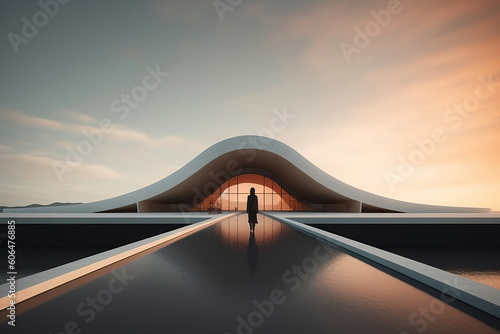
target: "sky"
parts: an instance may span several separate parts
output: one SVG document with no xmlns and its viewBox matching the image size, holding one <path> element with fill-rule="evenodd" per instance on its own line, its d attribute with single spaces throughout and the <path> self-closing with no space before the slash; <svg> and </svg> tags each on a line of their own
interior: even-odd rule
<svg viewBox="0 0 500 334">
<path fill-rule="evenodd" d="M 265 135 L 286 143 L 327 173 L 348 184 L 379 195 L 405 201 L 441 205 L 485 207 L 500 211 L 500 6 L 499 0 L 396 1 L 300 0 L 147 0 L 93 1 L 44 0 L 38 1 L 1 1 L 0 12 L 0 205 L 8 206 L 62 202 L 90 202 L 116 196 L 144 187 L 171 174 L 210 146 L 226 138 L 248 134 Z"/>
</svg>

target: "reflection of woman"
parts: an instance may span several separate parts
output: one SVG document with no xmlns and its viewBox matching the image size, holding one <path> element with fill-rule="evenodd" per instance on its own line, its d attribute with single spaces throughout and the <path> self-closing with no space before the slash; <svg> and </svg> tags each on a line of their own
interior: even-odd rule
<svg viewBox="0 0 500 334">
<path fill-rule="evenodd" d="M 255 189 L 252 187 L 250 190 L 250 195 L 248 195 L 247 202 L 247 208 L 246 212 L 248 213 L 248 220 L 250 227 L 250 231 L 254 233 L 255 225 L 257 223 L 258 203 L 258 198 L 255 194 Z"/>
<path fill-rule="evenodd" d="M 258 252 L 258 247 L 256 243 L 255 237 L 255 233 L 250 233 L 248 246 L 247 247 L 247 261 L 249 268 L 250 273 L 254 276 L 256 268 L 257 266 Z"/>
</svg>

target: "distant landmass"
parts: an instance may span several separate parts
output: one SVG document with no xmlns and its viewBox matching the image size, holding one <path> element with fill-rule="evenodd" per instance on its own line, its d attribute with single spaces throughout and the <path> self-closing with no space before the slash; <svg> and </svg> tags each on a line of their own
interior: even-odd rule
<svg viewBox="0 0 500 334">
<path fill-rule="evenodd" d="M 0 206 L 0 212 L 4 213 L 3 212 L 4 209 L 13 208 L 23 208 L 38 207 L 42 207 L 59 206 L 66 205 L 83 204 L 80 202 L 76 203 L 64 202 L 66 203 L 60 202 L 54 202 L 54 203 L 46 205 L 38 204 L 33 204 L 25 206 L 16 206 L 12 207 L 6 206 Z"/>
</svg>

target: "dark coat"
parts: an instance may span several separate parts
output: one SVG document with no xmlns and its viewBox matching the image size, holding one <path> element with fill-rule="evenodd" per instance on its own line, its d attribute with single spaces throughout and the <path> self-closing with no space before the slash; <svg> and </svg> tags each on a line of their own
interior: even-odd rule
<svg viewBox="0 0 500 334">
<path fill-rule="evenodd" d="M 248 213 L 248 222 L 251 223 L 258 223 L 257 221 L 258 205 L 258 197 L 255 195 L 248 195 L 247 200 L 247 208 L 246 212 Z"/>
</svg>

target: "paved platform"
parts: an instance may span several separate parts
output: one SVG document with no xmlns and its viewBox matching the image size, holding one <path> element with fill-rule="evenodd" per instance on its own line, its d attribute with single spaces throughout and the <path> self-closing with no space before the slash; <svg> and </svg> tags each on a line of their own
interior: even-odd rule
<svg viewBox="0 0 500 334">
<path fill-rule="evenodd" d="M 199 229 L 167 241 L 158 240 L 155 246 L 59 286 L 18 304 L 15 331 L 24 332 L 58 333 L 66 331 L 96 333 L 136 333 L 141 332 L 198 333 L 275 333 L 279 332 L 302 333 L 411 333 L 419 331 L 424 320 L 428 333 L 500 333 L 500 320 L 461 301 L 451 291 L 446 295 L 395 271 L 337 246 L 317 239 L 275 219 L 260 215 L 255 234 L 250 232 L 245 215 L 238 215 L 213 223 L 198 223 Z M 7 332 L 6 311 L 0 313 L 0 332 Z M 431 322 L 420 313 L 423 308 L 435 319 Z"/>
</svg>

